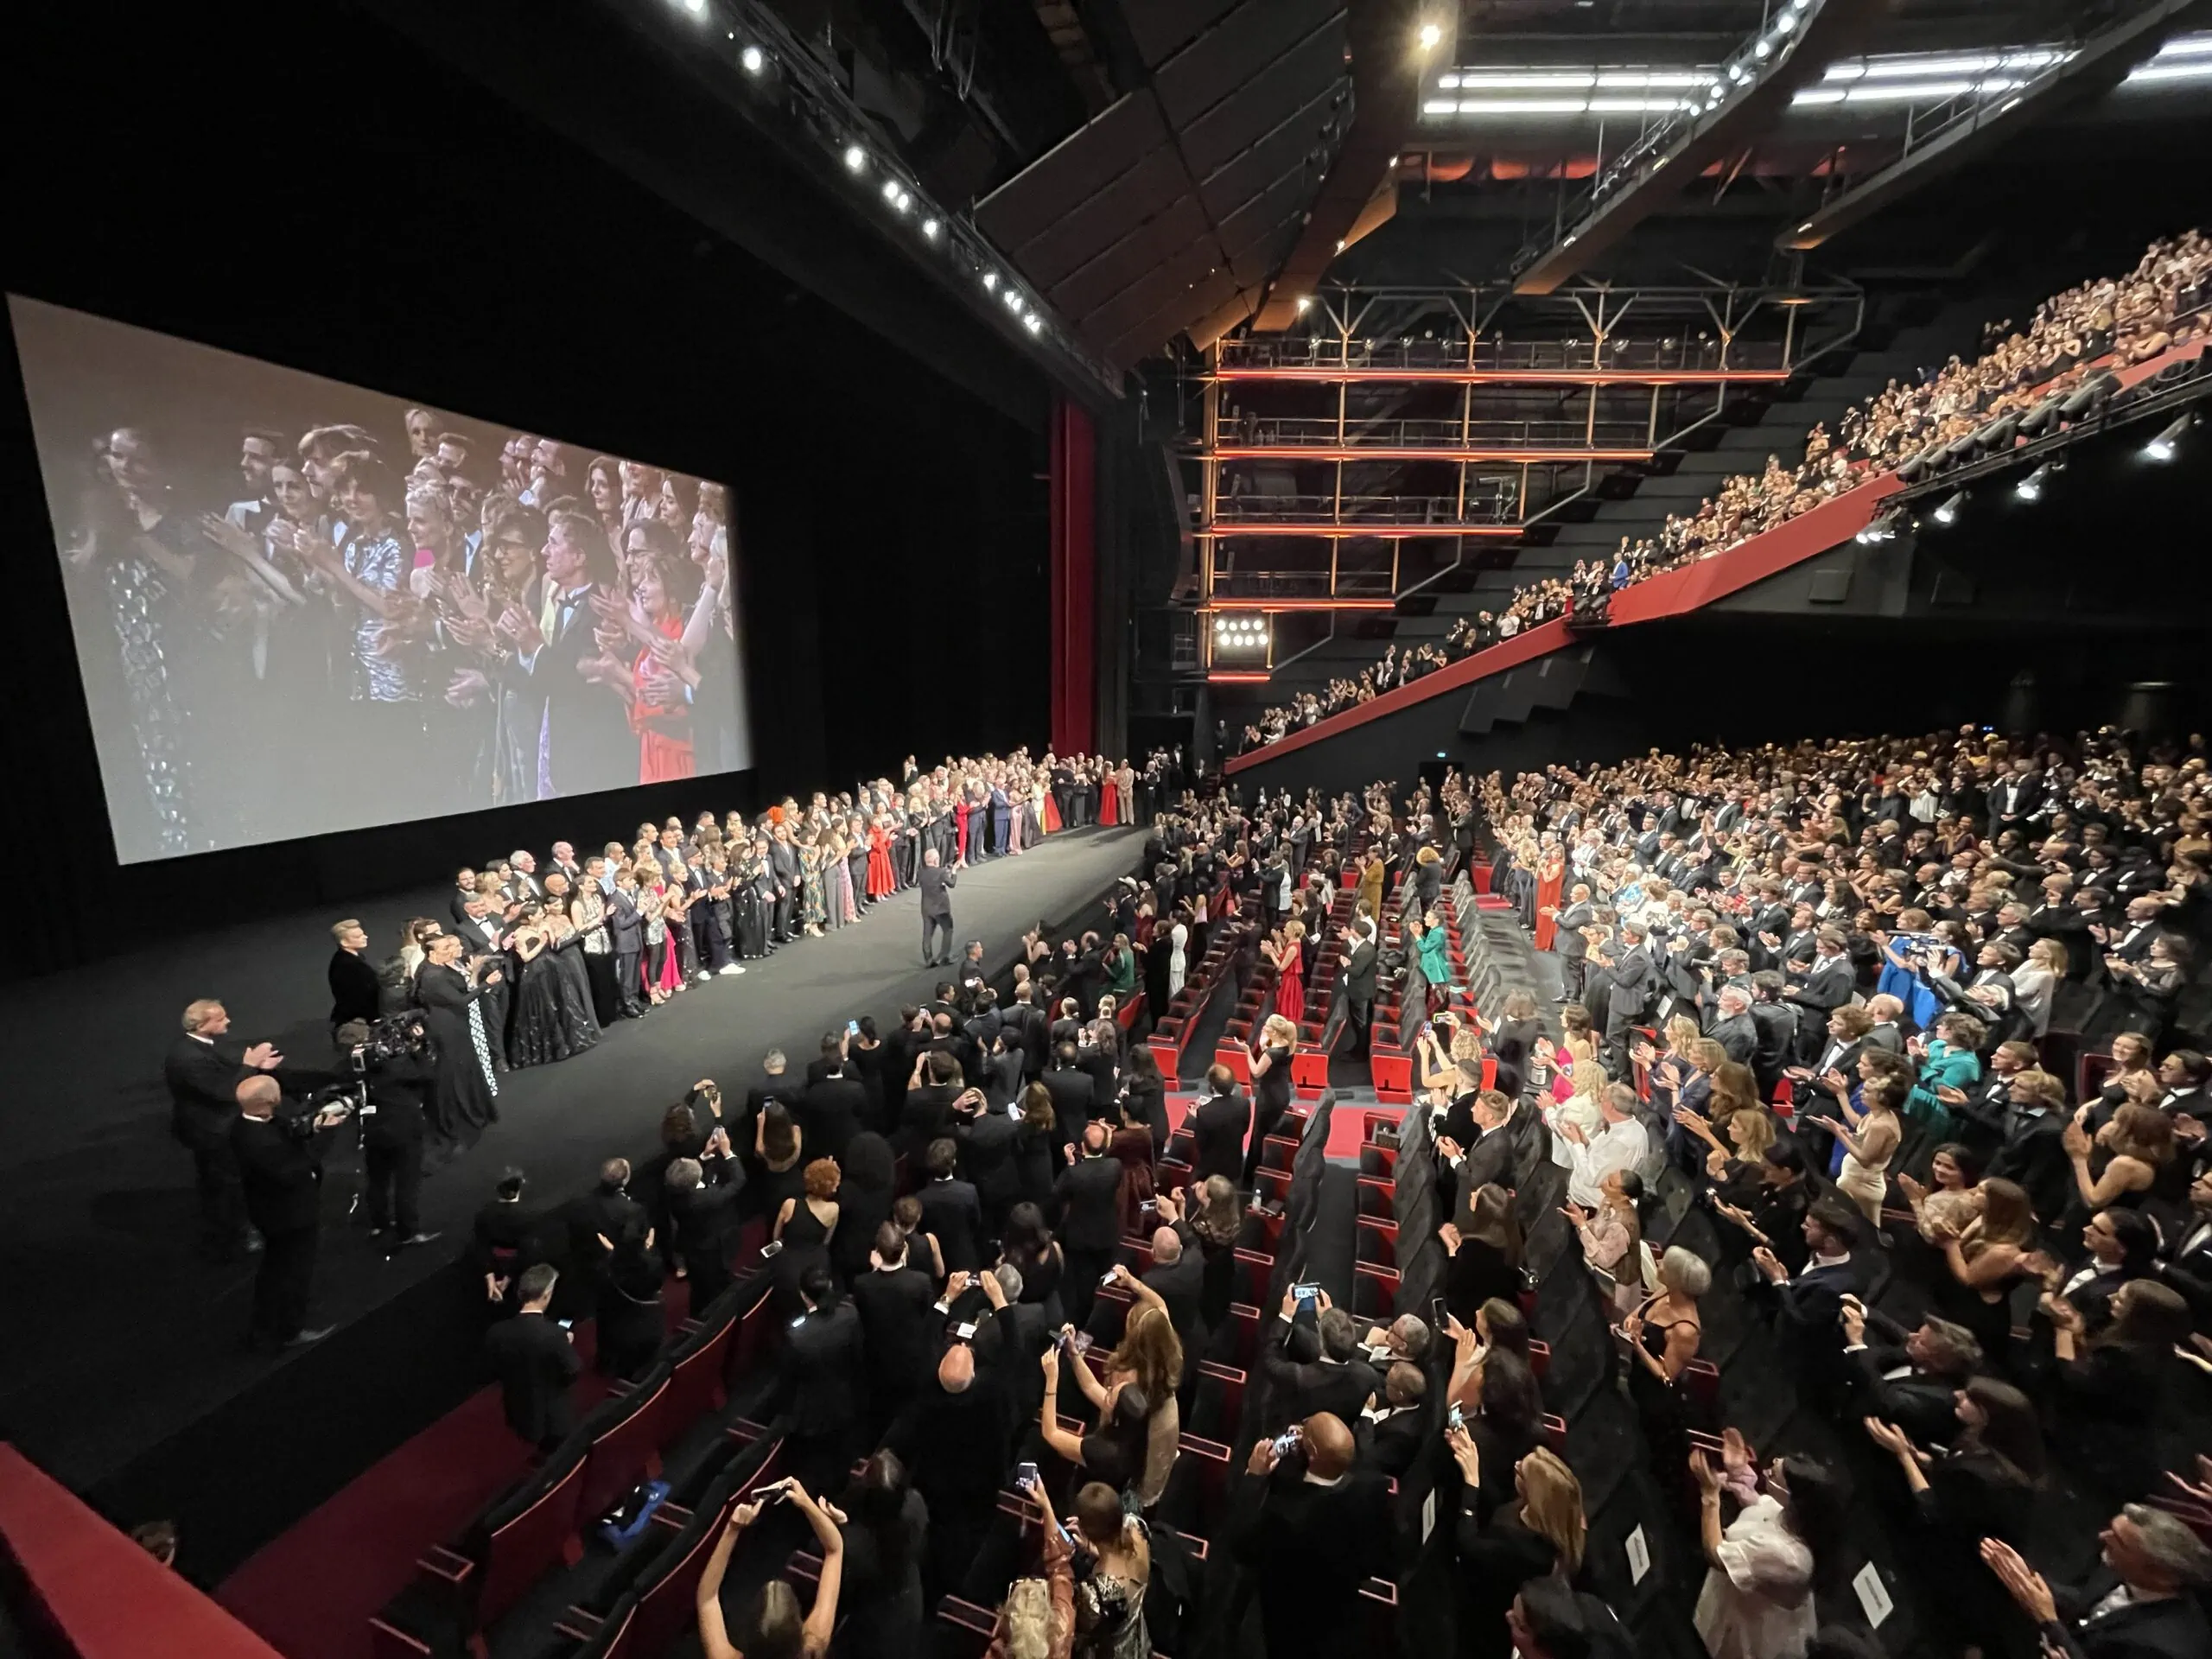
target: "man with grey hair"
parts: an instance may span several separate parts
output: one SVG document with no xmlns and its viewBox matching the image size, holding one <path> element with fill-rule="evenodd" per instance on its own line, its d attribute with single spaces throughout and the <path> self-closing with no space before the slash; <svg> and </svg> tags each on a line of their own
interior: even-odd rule
<svg viewBox="0 0 2212 1659">
<path fill-rule="evenodd" d="M 2140 1503 L 2126 1504 L 2100 1535 L 2101 1565 L 2081 1586 L 2054 1587 L 2010 1545 L 1989 1537 L 1980 1544 L 1981 1558 L 2038 1629 L 2045 1651 L 2079 1659 L 2186 1659 L 2212 1652 L 2212 1626 L 2200 1601 L 2201 1591 L 2212 1581 L 2212 1552 L 2180 1517 Z"/>
<path fill-rule="evenodd" d="M 1603 1200 L 1602 1184 L 1608 1174 L 1622 1171 L 1643 1173 L 1652 1153 L 1647 1132 L 1636 1116 L 1637 1097 L 1633 1088 L 1617 1083 L 1607 1087 L 1599 1097 L 1602 1124 L 1596 1135 L 1586 1134 L 1578 1123 L 1562 1115 L 1553 1125 L 1567 1160 L 1569 1202 L 1595 1211 Z"/>
<path fill-rule="evenodd" d="M 237 1087 L 254 1073 L 275 1071 L 284 1057 L 266 1041 L 244 1049 L 228 1039 L 230 1016 L 219 999 L 195 999 L 183 1010 L 181 1032 L 164 1058 L 163 1074 L 172 1103 L 171 1132 L 194 1155 L 203 1251 L 222 1261 L 261 1246 L 246 1223 L 230 1128 L 238 1112 Z"/>
<path fill-rule="evenodd" d="M 1858 1399 L 1853 1412 L 1894 1423 L 1919 1444 L 1938 1444 L 1956 1433 L 1955 1394 L 1982 1366 L 1984 1357 L 1979 1339 L 1965 1327 L 1930 1315 L 1909 1333 L 1896 1321 L 1855 1302 L 1845 1304 L 1842 1318 L 1846 1358 Z"/>
<path fill-rule="evenodd" d="M 1715 998 L 1717 1015 L 1707 1035 L 1722 1046 L 1730 1059 L 1748 1068 L 1756 1051 L 1759 1030 L 1751 1014 L 1751 999 L 1748 991 L 1737 984 L 1723 984 Z"/>
<path fill-rule="evenodd" d="M 1399 1315 L 1389 1326 L 1370 1326 L 1363 1338 L 1363 1346 L 1370 1363 L 1382 1369 L 1402 1361 L 1419 1365 L 1424 1361 L 1433 1339 L 1427 1323 L 1411 1313 Z"/>
</svg>

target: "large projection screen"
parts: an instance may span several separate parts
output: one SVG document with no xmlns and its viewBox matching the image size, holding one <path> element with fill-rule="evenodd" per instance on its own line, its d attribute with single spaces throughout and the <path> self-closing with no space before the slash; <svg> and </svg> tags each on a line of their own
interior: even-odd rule
<svg viewBox="0 0 2212 1659">
<path fill-rule="evenodd" d="M 752 757 L 734 592 L 731 502 L 724 486 L 11 295 L 9 304 L 118 857 L 125 864 L 750 767 Z"/>
</svg>

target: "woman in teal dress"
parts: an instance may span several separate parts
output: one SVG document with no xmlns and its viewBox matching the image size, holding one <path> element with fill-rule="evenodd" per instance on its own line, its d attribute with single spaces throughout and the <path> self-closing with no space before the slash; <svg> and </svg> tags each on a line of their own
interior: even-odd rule
<svg viewBox="0 0 2212 1659">
<path fill-rule="evenodd" d="M 1970 1014 L 1955 1011 L 1942 1014 L 1936 1020 L 1934 1037 L 1912 1039 L 1908 1049 L 1919 1061 L 1919 1076 L 1906 1103 L 1904 1115 L 1910 1125 L 1936 1142 L 1951 1139 L 1951 1107 L 1964 1102 L 1964 1091 L 1979 1081 L 1982 1071 L 1976 1050 L 1987 1035 L 1986 1027 Z"/>
</svg>

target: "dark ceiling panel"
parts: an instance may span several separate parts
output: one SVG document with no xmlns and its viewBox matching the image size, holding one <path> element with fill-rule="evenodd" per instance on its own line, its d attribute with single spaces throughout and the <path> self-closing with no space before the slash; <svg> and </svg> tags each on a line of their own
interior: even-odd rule
<svg viewBox="0 0 2212 1659">
<path fill-rule="evenodd" d="M 1285 118 L 1309 104 L 1317 92 L 1332 93 L 1345 86 L 1341 28 L 1319 29 L 1184 129 L 1181 144 L 1193 170 L 1202 177 L 1229 162 L 1237 153 L 1278 127 Z M 1318 120 L 1307 144 L 1318 139 Z"/>
<path fill-rule="evenodd" d="M 1217 248 L 1210 231 L 1171 254 L 1140 283 L 1114 294 L 1083 317 L 1085 332 L 1116 335 L 1163 307 L 1175 303 L 1194 286 L 1217 275 L 1226 275 L 1219 266 Z"/>
<path fill-rule="evenodd" d="M 1285 174 L 1300 172 L 1317 142 L 1336 89 L 1332 85 L 1322 90 L 1269 132 L 1255 139 L 1249 148 L 1201 180 L 1198 188 L 1201 198 L 1217 217 L 1230 216 L 1256 194 L 1272 188 Z"/>
<path fill-rule="evenodd" d="M 1141 56 L 1148 68 L 1156 67 L 1238 4 L 1240 0 L 1122 0 L 1121 9 Z"/>
<path fill-rule="evenodd" d="M 1155 99 L 1142 92 L 1124 97 L 1103 115 L 1082 127 L 980 202 L 975 211 L 977 226 L 1002 247 L 1019 246 L 1097 194 L 1144 156 L 1167 143 L 1168 134 Z"/>
<path fill-rule="evenodd" d="M 1070 316 L 1085 316 L 1107 304 L 1116 295 L 1151 279 L 1149 273 L 1195 243 L 1213 238 L 1212 225 L 1196 199 L 1185 194 L 1173 201 L 1160 214 L 1128 232 L 1124 237 L 1048 289 L 1054 307 Z"/>
<path fill-rule="evenodd" d="M 1240 294 L 1239 285 L 1224 270 L 1205 279 L 1111 340 L 1103 341 L 1095 348 L 1113 361 L 1131 361 L 1159 349 L 1161 344 L 1192 325 L 1219 312 Z"/>
<path fill-rule="evenodd" d="M 1233 270 L 1246 282 L 1264 282 L 1271 271 L 1279 234 L 1299 219 L 1311 194 L 1311 181 L 1300 172 L 1293 172 L 1276 181 L 1274 186 L 1220 223 L 1219 233 Z"/>
<path fill-rule="evenodd" d="M 1154 84 L 1170 120 L 1181 128 L 1194 124 L 1210 108 L 1252 81 L 1265 67 L 1301 46 L 1318 32 L 1332 31 L 1342 44 L 1343 0 L 1249 0 L 1158 69 Z"/>
<path fill-rule="evenodd" d="M 1158 214 L 1165 205 L 1190 194 L 1187 175 L 1173 149 L 1163 144 L 1096 195 L 1071 202 L 1071 209 L 1034 237 L 1007 250 L 1010 255 L 1033 281 L 1052 287 Z"/>
</svg>

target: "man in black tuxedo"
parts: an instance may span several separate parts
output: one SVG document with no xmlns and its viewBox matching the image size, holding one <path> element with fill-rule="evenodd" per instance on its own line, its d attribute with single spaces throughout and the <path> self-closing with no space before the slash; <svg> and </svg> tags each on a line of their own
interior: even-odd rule
<svg viewBox="0 0 2212 1659">
<path fill-rule="evenodd" d="M 2063 1085 L 2046 1073 L 2034 1071 L 2015 1071 L 2005 1080 L 2001 1140 L 1989 1154 L 1985 1175 L 2012 1181 L 2026 1192 L 2032 1211 L 2048 1224 L 2055 1225 L 2076 1193 L 2074 1167 L 2063 1142 L 2069 1120 Z"/>
<path fill-rule="evenodd" d="M 936 847 L 925 850 L 918 880 L 923 937 L 923 960 L 925 966 L 948 965 L 952 960 L 954 926 L 950 893 L 957 884 L 957 869 L 945 869 Z M 936 941 L 940 930 L 943 937 L 942 957 Z"/>
<path fill-rule="evenodd" d="M 1361 1467 L 1389 1478 L 1402 1478 L 1433 1434 L 1425 1409 L 1427 1377 L 1418 1364 L 1400 1360 L 1389 1365 L 1382 1394 L 1364 1408 L 1354 1429 Z"/>
<path fill-rule="evenodd" d="M 787 1424 L 787 1443 L 793 1471 L 811 1486 L 825 1484 L 847 1469 L 866 1382 L 863 1371 L 863 1336 L 860 1315 L 851 1301 L 838 1296 L 829 1267 L 817 1262 L 801 1272 L 797 1286 L 804 1313 L 787 1328 L 779 1397 Z"/>
<path fill-rule="evenodd" d="M 595 1307 L 609 1249 L 602 1241 L 621 1239 L 632 1231 L 641 1236 L 652 1225 L 648 1211 L 626 1193 L 632 1170 L 626 1159 L 614 1158 L 603 1161 L 596 1185 L 570 1202 L 566 1210 L 567 1290 L 563 1293 L 563 1305 L 580 1316 Z"/>
<path fill-rule="evenodd" d="M 1238 1090 L 1235 1077 L 1226 1066 L 1216 1064 L 1206 1074 L 1208 1095 L 1191 1117 L 1194 1141 L 1192 1182 L 1198 1185 L 1215 1174 L 1236 1183 L 1242 1173 L 1244 1144 L 1252 1123 L 1251 1102 Z"/>
<path fill-rule="evenodd" d="M 849 1295 L 861 1320 L 866 1359 L 871 1440 L 908 1406 L 922 1383 L 929 1357 L 934 1288 L 930 1275 L 910 1264 L 908 1242 L 895 1223 L 887 1221 L 878 1228 L 869 1255 L 870 1271 L 854 1277 Z"/>
<path fill-rule="evenodd" d="M 635 744 L 623 702 L 581 671 L 582 663 L 602 656 L 594 634 L 601 620 L 594 607 L 594 597 L 610 593 L 615 558 L 604 530 L 588 512 L 558 509 L 548 514 L 542 600 L 534 614 L 523 618 L 515 664 L 531 706 L 543 710 L 546 739 L 538 778 L 541 798 L 582 793 L 634 780 Z M 682 557 L 672 537 L 659 524 L 640 520 L 625 531 L 626 540 L 645 537 L 673 560 Z"/>
<path fill-rule="evenodd" d="M 801 898 L 802 875 L 799 856 L 788 823 L 775 824 L 768 846 L 768 868 L 774 884 L 774 898 L 769 921 L 771 945 L 790 943 L 793 936 Z"/>
<path fill-rule="evenodd" d="M 1363 916 L 1341 932 L 1345 951 L 1320 1044 L 1323 1052 L 1331 1052 L 1347 1022 L 1353 1030 L 1352 1058 L 1361 1058 L 1368 1053 L 1372 1009 L 1376 997 L 1377 958 L 1375 922 Z"/>
<path fill-rule="evenodd" d="M 1321 1413 L 1300 1423 L 1298 1445 L 1280 1457 L 1271 1439 L 1256 1442 L 1232 1503 L 1229 1539 L 1237 1559 L 1254 1573 L 1269 1659 L 1321 1659 L 1359 1649 L 1359 1589 L 1391 1533 L 1386 1484 L 1380 1475 L 1357 1468 L 1355 1437 L 1341 1418 Z"/>
<path fill-rule="evenodd" d="M 1156 1299 L 1166 1314 L 1186 1355 L 1203 1355 L 1207 1336 L 1203 1321 L 1205 1260 L 1200 1249 L 1185 1248 L 1182 1235 L 1171 1224 L 1156 1227 L 1151 1236 L 1152 1264 L 1140 1277 L 1128 1280 L 1147 1298 Z"/>
<path fill-rule="evenodd" d="M 636 877 L 626 868 L 616 874 L 614 891 L 607 897 L 606 918 L 614 966 L 615 981 L 621 1018 L 640 1018 L 647 1009 L 639 995 L 644 921 L 638 902 Z"/>
<path fill-rule="evenodd" d="M 348 918 L 333 925 L 332 933 L 336 947 L 328 966 L 327 977 L 334 1001 L 329 1020 L 334 1031 L 353 1021 L 373 1021 L 379 1014 L 379 990 L 376 969 L 365 959 L 369 939 L 359 919 Z"/>
<path fill-rule="evenodd" d="M 254 1075 L 236 1085 L 238 1116 L 230 1128 L 247 1216 L 263 1236 L 264 1247 L 255 1283 L 248 1346 L 272 1350 L 314 1343 L 329 1333 L 330 1327 L 311 1330 L 304 1327 L 319 1234 L 322 1169 L 316 1135 L 343 1122 L 343 1109 L 327 1109 L 310 1119 L 276 1118 L 282 1092 L 275 1077 Z"/>
<path fill-rule="evenodd" d="M 705 1162 L 688 1157 L 673 1160 L 668 1166 L 663 1188 L 670 1224 L 671 1252 L 680 1260 L 689 1281 L 690 1305 L 694 1310 L 703 1308 L 733 1282 L 728 1262 L 729 1242 L 738 1229 L 738 1201 L 742 1190 L 741 1178 L 709 1183 Z M 735 1160 L 721 1158 L 711 1160 L 719 1171 L 732 1171 Z"/>
<path fill-rule="evenodd" d="M 1759 1279 L 1755 1285 L 1770 1309 L 1777 1338 L 1796 1371 L 1801 1393 L 1818 1409 L 1829 1410 L 1840 1403 L 1847 1376 L 1843 1362 L 1843 1334 L 1840 1320 L 1844 1296 L 1859 1292 L 1859 1278 L 1853 1254 L 1862 1217 L 1843 1199 L 1831 1195 L 1811 1201 L 1801 1228 L 1808 1249 L 1808 1264 L 1793 1274 L 1771 1248 L 1760 1246 L 1753 1249 L 1751 1262 Z"/>
<path fill-rule="evenodd" d="M 575 1415 L 569 1390 L 582 1369 L 569 1333 L 549 1316 L 558 1274 L 550 1263 L 537 1263 L 521 1271 L 515 1291 L 522 1304 L 515 1317 L 493 1326 L 486 1339 L 486 1352 L 501 1389 L 505 1421 L 520 1439 L 543 1452 L 556 1448 L 575 1426 Z"/>
<path fill-rule="evenodd" d="M 1054 1047 L 1052 1068 L 1043 1073 L 1039 1080 L 1052 1098 L 1061 1140 L 1071 1145 L 1079 1137 L 1096 1105 L 1096 1083 L 1090 1073 L 1081 1066 L 1079 1051 L 1074 1040 L 1062 1040 Z"/>
<path fill-rule="evenodd" d="M 848 1075 L 842 1039 L 834 1036 L 823 1038 L 822 1058 L 810 1063 L 808 1085 L 794 1106 L 804 1135 L 806 1158 L 826 1156 L 841 1160 L 870 1104 L 866 1086 L 857 1076 Z M 815 1068 L 827 1065 L 834 1066 L 817 1077 Z"/>
<path fill-rule="evenodd" d="M 251 1077 L 276 1069 L 283 1058 L 271 1043 L 261 1043 L 240 1051 L 226 1039 L 230 1017 L 219 1001 L 203 999 L 188 1004 L 183 1014 L 181 1035 L 173 1043 L 164 1062 L 164 1077 L 172 1099 L 172 1133 L 194 1156 L 203 1251 L 222 1259 L 260 1246 L 247 1225 L 231 1128 L 238 1110 L 238 1085 Z"/>
<path fill-rule="evenodd" d="M 1604 1033 L 1607 1071 L 1616 1077 L 1629 1071 L 1628 1051 L 1630 1030 L 1644 1023 L 1660 978 L 1647 944 L 1646 930 L 1637 922 L 1621 922 L 1611 952 L 1599 957 L 1606 988 L 1606 1007 Z"/>
<path fill-rule="evenodd" d="M 978 1197 L 985 1234 L 997 1236 L 1008 1210 L 1022 1200 L 1023 1192 L 1015 1152 L 1020 1132 L 1016 1120 L 1003 1110 L 991 1110 L 988 1100 L 981 1092 L 969 1089 L 956 1102 L 954 1136 L 959 1147 L 961 1171 Z"/>
<path fill-rule="evenodd" d="M 924 1159 L 929 1179 L 916 1195 L 922 1209 L 922 1230 L 935 1238 L 946 1270 L 975 1272 L 981 1264 L 982 1210 L 976 1189 L 970 1182 L 958 1178 L 959 1147 L 952 1138 L 938 1138 L 930 1143 Z"/>
<path fill-rule="evenodd" d="M 1853 1302 L 1842 1306 L 1844 1351 L 1856 1395 L 1852 1412 L 1893 1423 L 1919 1444 L 1943 1444 L 1958 1432 L 1955 1397 L 1983 1364 L 1980 1341 L 1965 1327 L 1930 1316 L 1908 1333 L 1897 1322 Z"/>
<path fill-rule="evenodd" d="M 1092 1122 L 1082 1129 L 1079 1156 L 1055 1180 L 1057 1231 L 1065 1263 L 1062 1293 L 1071 1321 L 1080 1328 L 1088 1320 L 1091 1302 L 1120 1242 L 1120 1191 L 1123 1167 L 1119 1160 L 1106 1155 L 1109 1133 L 1104 1122 Z"/>
<path fill-rule="evenodd" d="M 2145 1504 L 2128 1503 L 2100 1534 L 2100 1567 L 2080 1586 L 2053 1586 L 2009 1545 L 1991 1538 L 1982 1542 L 1981 1557 L 2037 1627 L 2045 1652 L 2075 1659 L 2196 1659 L 2212 1649 L 2212 1629 L 2201 1599 L 2212 1577 L 2212 1554 L 2181 1517 Z"/>
<path fill-rule="evenodd" d="M 2190 1211 L 2187 1218 L 2175 1231 L 2160 1262 L 2159 1272 L 2168 1284 L 2187 1300 L 2200 1327 L 2212 1316 L 2212 1173 L 2199 1173 L 2190 1188 Z"/>
<path fill-rule="evenodd" d="M 1827 1033 L 1827 1020 L 1834 1009 L 1850 1001 L 1855 988 L 1856 972 L 1847 951 L 1847 936 L 1839 927 L 1823 926 L 1816 931 L 1814 960 L 1805 972 L 1802 982 L 1783 992 L 1781 1000 L 1797 1009 L 1798 1029 L 1796 1056 L 1801 1065 L 1808 1062 L 1820 1052 Z"/>
<path fill-rule="evenodd" d="M 361 1122 L 363 1168 L 372 1240 L 382 1242 L 388 1255 L 431 1242 L 437 1235 L 422 1231 L 418 1210 L 425 1126 L 423 1105 L 435 1079 L 435 1065 L 427 1053 L 408 1053 L 369 1062 L 365 1076 L 372 1111 Z M 356 1021 L 340 1027 L 335 1034 L 340 1049 L 351 1052 L 369 1040 L 369 1027 Z"/>
</svg>

